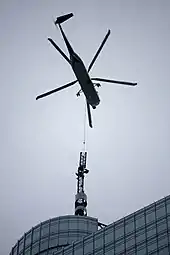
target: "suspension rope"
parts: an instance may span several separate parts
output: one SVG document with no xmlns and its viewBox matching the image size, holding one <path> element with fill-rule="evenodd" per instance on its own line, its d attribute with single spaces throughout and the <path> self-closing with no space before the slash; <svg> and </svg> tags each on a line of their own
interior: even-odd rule
<svg viewBox="0 0 170 255">
<path fill-rule="evenodd" d="M 86 130 L 87 118 L 86 114 L 87 116 L 86 111 L 87 113 L 86 101 L 85 99 L 84 113 L 84 126 L 83 130 L 84 128 L 83 133 L 84 133 L 83 136 L 83 150 L 85 153 L 86 149 Z"/>
</svg>

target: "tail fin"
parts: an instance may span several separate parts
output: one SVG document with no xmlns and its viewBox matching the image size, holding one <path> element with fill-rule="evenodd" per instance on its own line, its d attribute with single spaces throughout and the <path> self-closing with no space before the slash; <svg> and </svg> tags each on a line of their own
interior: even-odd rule
<svg viewBox="0 0 170 255">
<path fill-rule="evenodd" d="M 56 24 L 54 25 L 60 24 L 64 22 L 73 16 L 73 13 L 69 13 L 71 14 L 68 14 L 58 17 L 54 23 Z"/>
</svg>

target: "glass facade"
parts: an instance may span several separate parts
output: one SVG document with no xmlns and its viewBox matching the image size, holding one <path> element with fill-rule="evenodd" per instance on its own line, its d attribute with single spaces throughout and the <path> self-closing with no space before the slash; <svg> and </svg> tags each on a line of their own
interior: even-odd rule
<svg viewBox="0 0 170 255">
<path fill-rule="evenodd" d="M 142 255 L 148 254 L 157 255 L 166 255 L 170 254 L 170 196 L 168 196 L 119 220 L 99 230 L 98 229 L 98 221 L 94 218 L 83 216 L 66 216 L 55 218 L 40 224 L 28 231 L 17 243 L 12 249 L 10 255 L 91 255 L 126 255 L 124 254 L 133 255 L 131 254 Z"/>
<path fill-rule="evenodd" d="M 10 255 L 38 255 L 36 254 L 45 255 L 52 255 L 54 251 L 60 250 L 61 248 L 70 245 L 74 241 L 80 240 L 84 237 L 98 230 L 98 223 L 97 219 L 90 217 L 80 216 L 76 216 L 73 215 L 69 216 L 63 216 L 51 219 L 47 221 L 41 223 L 30 230 L 26 233 L 24 235 L 17 243 L 12 249 Z"/>
<path fill-rule="evenodd" d="M 90 235 L 84 237 L 79 241 L 74 242 L 67 247 L 61 250 L 53 253 L 55 255 L 118 255 L 122 255 L 126 254 L 131 255 L 133 254 L 140 255 L 150 254 L 155 255 L 166 255 L 170 254 L 170 195 L 128 216 L 123 218 L 108 226 Z"/>
</svg>

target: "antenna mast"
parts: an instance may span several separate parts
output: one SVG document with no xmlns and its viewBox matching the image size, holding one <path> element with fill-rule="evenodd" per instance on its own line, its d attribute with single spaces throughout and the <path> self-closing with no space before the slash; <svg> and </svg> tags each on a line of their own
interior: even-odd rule
<svg viewBox="0 0 170 255">
<path fill-rule="evenodd" d="M 86 174 L 90 171 L 86 169 L 86 164 L 87 152 L 80 152 L 80 159 L 79 163 L 78 172 L 76 173 L 77 179 L 77 194 L 75 196 L 75 215 L 86 216 L 87 216 L 87 208 L 86 210 L 87 204 L 87 196 L 84 191 L 84 174 Z"/>
</svg>

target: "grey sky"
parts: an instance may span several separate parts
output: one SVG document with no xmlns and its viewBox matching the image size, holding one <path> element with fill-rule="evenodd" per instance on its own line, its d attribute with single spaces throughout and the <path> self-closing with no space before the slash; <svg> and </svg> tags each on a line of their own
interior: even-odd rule
<svg viewBox="0 0 170 255">
<path fill-rule="evenodd" d="M 87 67 L 109 28 L 111 29 L 111 34 L 100 56 L 92 69 L 91 76 L 133 81 L 139 82 L 137 87 L 126 87 L 103 83 L 99 91 L 101 102 L 97 109 L 92 111 L 94 129 L 87 128 L 88 167 L 90 171 L 85 181 L 88 198 L 88 212 L 90 216 L 98 217 L 101 222 L 110 223 L 170 193 L 169 181 L 170 177 L 170 100 L 170 76 L 169 72 L 170 60 L 170 36 L 169 32 L 170 22 L 170 2 L 165 0 L 138 1 L 132 0 L 113 1 L 85 0 L 63 1 L 53 0 L 49 1 L 37 0 L 22 1 L 12 0 L 0 0 L 0 30 L 1 44 L 0 51 L 1 89 L 0 112 L 1 123 L 0 130 L 1 139 L 0 148 L 1 159 L 0 170 L 0 198 L 1 202 L 0 211 L 0 255 L 8 254 L 12 247 L 22 234 L 38 223 L 51 217 L 74 213 L 74 197 L 76 190 L 76 179 L 74 173 L 76 172 L 83 139 L 84 97 L 77 98 L 78 85 L 39 101 L 34 100 L 37 95 L 73 80 L 74 75 L 70 67 L 47 41 L 47 37 L 51 36 L 65 51 L 65 47 L 58 29 L 53 26 L 53 18 L 73 11 L 74 17 L 64 24 L 63 27 L 75 50 L 82 57 Z"/>
</svg>

